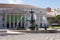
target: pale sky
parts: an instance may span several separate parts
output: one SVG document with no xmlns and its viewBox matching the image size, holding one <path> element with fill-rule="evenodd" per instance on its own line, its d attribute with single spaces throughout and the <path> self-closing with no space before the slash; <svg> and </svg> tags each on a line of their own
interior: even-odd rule
<svg viewBox="0 0 60 40">
<path fill-rule="evenodd" d="M 26 4 L 35 6 L 43 8 L 51 7 L 52 8 L 60 8 L 60 0 L 0 0 L 0 3 L 4 3 L 15 4 Z"/>
</svg>

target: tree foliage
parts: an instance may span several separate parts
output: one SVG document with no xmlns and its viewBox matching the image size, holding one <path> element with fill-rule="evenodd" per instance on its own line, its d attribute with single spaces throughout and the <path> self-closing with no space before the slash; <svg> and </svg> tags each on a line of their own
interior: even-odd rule
<svg viewBox="0 0 60 40">
<path fill-rule="evenodd" d="M 49 19 L 47 20 L 51 23 L 60 23 L 60 15 L 58 15 Z"/>
</svg>

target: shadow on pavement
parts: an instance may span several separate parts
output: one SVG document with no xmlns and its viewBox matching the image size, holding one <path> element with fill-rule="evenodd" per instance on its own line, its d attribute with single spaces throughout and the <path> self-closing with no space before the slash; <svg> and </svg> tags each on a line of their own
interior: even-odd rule
<svg viewBox="0 0 60 40">
<path fill-rule="evenodd" d="M 39 30 L 37 31 L 20 31 L 18 32 L 29 33 L 60 33 L 60 31 L 54 30 Z"/>
<path fill-rule="evenodd" d="M 55 30 L 45 30 L 47 31 L 43 30 L 39 30 L 41 31 L 25 31 L 25 33 L 57 33 L 57 31 Z"/>
<path fill-rule="evenodd" d="M 9 33 L 5 32 L 7 33 L 0 33 L 0 36 L 4 36 L 13 35 L 24 35 L 24 33 L 40 33 L 38 34 L 43 33 L 60 33 L 60 31 L 52 30 L 41 30 L 37 31 L 18 31 L 23 33 L 16 34 L 12 33 L 14 34 Z"/>
<path fill-rule="evenodd" d="M 5 32 L 4 34 L 0 34 L 0 36 L 7 36 L 7 34 Z"/>
<path fill-rule="evenodd" d="M 4 36 L 13 35 L 24 35 L 22 34 L 14 34 L 4 33 L 5 34 L 0 34 L 0 36 Z"/>
<path fill-rule="evenodd" d="M 7 33 L 7 35 L 24 35 L 22 34 L 13 34 Z"/>
<path fill-rule="evenodd" d="M 8 31 L 0 29 L 0 36 L 7 36 L 6 32 Z"/>
</svg>

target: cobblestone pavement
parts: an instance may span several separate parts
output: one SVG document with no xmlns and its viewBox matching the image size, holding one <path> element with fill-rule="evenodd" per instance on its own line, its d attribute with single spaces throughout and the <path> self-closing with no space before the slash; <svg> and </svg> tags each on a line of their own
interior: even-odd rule
<svg viewBox="0 0 60 40">
<path fill-rule="evenodd" d="M 60 40 L 60 33 L 40 33 L 36 34 L 38 33 L 35 34 L 31 33 L 33 34 L 29 33 L 30 34 L 24 33 L 26 34 L 18 35 L 9 35 L 7 36 L 7 40 Z"/>
<path fill-rule="evenodd" d="M 1 36 L 0 35 L 0 40 L 60 40 L 60 33 L 35 33 L 37 34 L 33 33 L 23 33 L 25 34 L 15 35 L 11 35 L 5 36 L 7 35 Z"/>
<path fill-rule="evenodd" d="M 60 40 L 60 33 L 19 33 L 21 34 L 17 34 L 13 35 L 11 34 L 5 35 L 7 34 L 2 35 L 4 34 L 0 35 L 0 40 Z"/>
</svg>

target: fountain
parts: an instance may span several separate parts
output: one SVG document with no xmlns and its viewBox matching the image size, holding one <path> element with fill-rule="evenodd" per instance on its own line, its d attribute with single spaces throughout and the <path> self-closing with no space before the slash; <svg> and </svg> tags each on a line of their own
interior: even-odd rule
<svg viewBox="0 0 60 40">
<path fill-rule="evenodd" d="M 48 27 L 47 23 L 48 25 L 47 18 L 48 17 L 44 16 L 42 18 L 42 24 L 41 25 L 43 29 L 44 27 L 46 31 Z"/>
<path fill-rule="evenodd" d="M 47 19 L 44 15 L 43 17 L 43 24 L 46 24 L 47 25 L 48 21 L 47 23 Z"/>
</svg>

